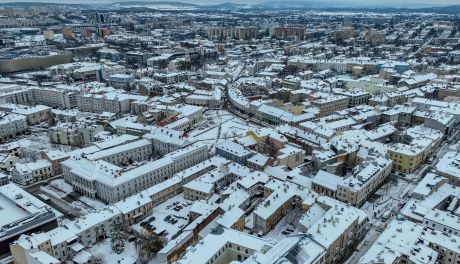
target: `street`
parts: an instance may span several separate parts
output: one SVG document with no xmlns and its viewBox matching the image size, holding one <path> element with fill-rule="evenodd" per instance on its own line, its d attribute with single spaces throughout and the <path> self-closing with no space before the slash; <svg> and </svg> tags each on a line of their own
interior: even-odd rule
<svg viewBox="0 0 460 264">
<path fill-rule="evenodd" d="M 40 187 L 46 186 L 48 182 L 62 177 L 62 175 L 57 175 L 49 179 L 43 181 L 37 182 L 24 188 L 24 189 L 35 196 L 39 199 L 38 194 L 44 194 L 50 198 L 49 205 L 57 210 L 61 213 L 66 217 L 72 220 L 76 217 L 82 216 L 82 213 L 74 208 L 73 206 L 59 197 L 56 196 L 52 193 L 48 192 L 44 192 Z"/>
</svg>

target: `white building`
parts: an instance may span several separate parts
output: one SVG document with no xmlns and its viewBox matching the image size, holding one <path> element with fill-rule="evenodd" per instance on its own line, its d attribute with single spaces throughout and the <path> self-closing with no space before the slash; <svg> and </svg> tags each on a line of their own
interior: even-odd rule
<svg viewBox="0 0 460 264">
<path fill-rule="evenodd" d="M 87 159 L 70 159 L 62 162 L 63 174 L 66 181 L 73 185 L 76 190 L 91 197 L 98 197 L 103 200 L 109 202 L 115 202 L 163 181 L 171 177 L 176 173 L 208 159 L 208 150 L 206 145 L 196 143 L 185 148 L 178 150 L 167 155 L 162 158 L 145 164 L 136 168 L 124 172 L 121 168 L 102 160 L 94 162 Z"/>
<path fill-rule="evenodd" d="M 39 161 L 27 163 L 17 163 L 14 168 L 12 172 L 12 178 L 14 182 L 23 185 L 28 185 L 35 182 L 44 180 L 49 178 L 54 175 L 52 168 L 52 164 L 47 160 L 39 160 Z"/>
<path fill-rule="evenodd" d="M 129 90 L 133 87 L 134 81 L 134 76 L 125 74 L 121 74 L 119 73 L 117 74 L 113 74 L 109 76 L 109 80 L 108 81 L 110 85 L 111 86 L 117 89 L 122 89 Z"/>
<path fill-rule="evenodd" d="M 14 104 L 3 104 L 1 105 L 0 106 L 0 110 L 9 112 L 25 116 L 29 125 L 37 124 L 46 121 L 50 120 L 52 118 L 51 107 L 46 106 L 42 105 L 29 106 Z"/>
<path fill-rule="evenodd" d="M 115 206 L 107 206 L 100 210 L 68 222 L 47 232 L 41 233 L 33 233 L 29 235 L 23 235 L 16 241 L 9 246 L 15 263 L 37 263 L 28 261 L 29 256 L 37 252 L 42 251 L 55 259 L 63 262 L 70 261 L 81 252 L 85 252 L 85 248 L 110 237 L 112 231 L 115 223 L 122 223 L 121 212 Z"/>
<path fill-rule="evenodd" d="M 59 85 L 55 87 L 39 87 L 32 89 L 33 93 L 35 102 L 44 105 L 61 109 L 71 109 L 77 107 L 77 94 L 79 94 L 79 90 L 77 87 L 64 85 Z"/>
<path fill-rule="evenodd" d="M 407 221 L 401 222 L 397 221 L 393 221 L 373 244 L 362 258 L 358 262 L 359 264 L 372 263 L 409 263 L 432 264 L 436 263 L 438 256 L 437 252 L 428 246 L 428 241 L 424 241 L 422 233 L 425 233 L 422 226 Z M 431 232 L 427 230 L 426 232 Z"/>
<path fill-rule="evenodd" d="M 109 148 L 87 155 L 86 158 L 93 161 L 102 160 L 118 166 L 132 164 L 133 162 L 137 162 L 147 160 L 152 156 L 152 147 L 151 142 L 145 139 L 141 139 L 136 141 L 113 147 Z"/>
<path fill-rule="evenodd" d="M 9 251 L 9 244 L 18 238 L 23 233 L 33 230 L 40 231 L 40 230 L 45 231 L 57 226 L 57 219 L 63 216 L 60 213 L 41 201 L 18 186 L 12 183 L 0 186 L 0 204 L 2 205 L 0 209 L 0 253 L 5 253 Z"/>
<path fill-rule="evenodd" d="M 443 176 L 447 178 L 455 185 L 460 186 L 460 153 L 457 151 L 448 151 L 441 157 L 435 167 L 436 172 L 442 176 Z"/>
<path fill-rule="evenodd" d="M 149 133 L 144 135 L 143 138 L 150 140 L 152 143 L 153 151 L 158 153 L 162 155 L 172 152 L 187 146 L 197 141 L 193 138 L 189 138 L 182 136 L 184 134 L 179 131 L 174 130 L 163 127 L 160 128 L 156 128 Z"/>
<path fill-rule="evenodd" d="M 276 159 L 277 159 L 278 165 L 286 166 L 287 167 L 291 169 L 304 163 L 305 159 L 305 152 L 303 149 L 288 145 L 278 151 Z"/>
<path fill-rule="evenodd" d="M 226 228 L 218 225 L 211 233 L 206 236 L 198 243 L 190 248 L 184 256 L 176 261 L 185 264 L 193 264 L 197 263 L 214 264 L 223 263 L 242 262 L 250 258 L 250 256 L 256 252 L 262 252 L 272 247 L 275 243 L 269 240 L 250 235 L 245 233 Z"/>
<path fill-rule="evenodd" d="M 98 113 L 107 112 L 118 113 L 122 112 L 125 113 L 130 111 L 130 98 L 124 94 L 113 92 L 109 93 L 103 94 L 86 94 L 77 96 L 77 106 L 80 111 L 93 112 Z"/>
<path fill-rule="evenodd" d="M 76 146 L 84 146 L 89 144 L 95 140 L 95 135 L 105 129 L 100 125 L 90 123 L 82 122 L 77 122 L 69 123 L 71 122 L 65 123 L 60 123 L 53 127 L 49 129 L 50 140 L 52 143 L 65 145 Z"/>
<path fill-rule="evenodd" d="M 383 183 L 387 178 L 391 172 L 393 163 L 392 160 L 378 155 L 368 156 L 366 161 L 354 168 L 350 175 L 346 175 L 344 179 L 337 184 L 337 192 L 336 196 L 339 200 L 361 207 L 367 200 Z"/>
<path fill-rule="evenodd" d="M 25 116 L 16 114 L 5 114 L 3 113 L 3 115 L 0 119 L 0 142 L 3 142 L 12 139 L 18 135 L 23 134 L 28 128 L 27 119 Z M 2 113 L 0 113 L 1 116 L 2 114 Z"/>
</svg>

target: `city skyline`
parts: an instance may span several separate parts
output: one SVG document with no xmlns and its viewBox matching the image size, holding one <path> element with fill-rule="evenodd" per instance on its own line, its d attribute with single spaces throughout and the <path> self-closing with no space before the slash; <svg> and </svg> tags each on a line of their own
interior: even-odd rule
<svg viewBox="0 0 460 264">
<path fill-rule="evenodd" d="M 375 6 L 376 7 L 384 6 L 391 7 L 423 7 L 438 6 L 455 5 L 460 4 L 459 0 L 441 0 L 437 1 L 427 0 L 384 0 L 374 3 L 364 0 L 324 0 L 320 1 L 308 0 L 298 0 L 293 3 L 304 3 L 313 6 L 317 4 L 322 6 L 326 3 L 331 3 L 337 6 L 343 5 L 345 7 L 349 7 L 353 6 L 357 7 L 362 6 L 371 7 Z M 99 4 L 121 2 L 147 2 L 157 3 L 178 2 L 202 5 L 213 5 L 225 3 L 230 3 L 250 5 L 266 3 L 286 3 L 283 1 L 271 1 L 257 0 L 253 1 L 241 0 L 214 0 L 210 1 L 206 0 L 186 0 L 182 1 L 166 0 L 153 1 L 145 0 L 92 0 L 94 1 L 86 0 L 36 0 L 35 2 L 47 3 L 80 4 Z M 30 2 L 32 1 L 22 1 L 0 0 L 0 3 L 9 3 Z"/>
<path fill-rule="evenodd" d="M 0 264 L 280 264 L 370 264 L 460 264 L 460 5 L 454 6 L 459 0 L 380 0 L 296 0 L 292 1 L 194 0 L 176 1 L 64 0 L 0 3 Z"/>
</svg>

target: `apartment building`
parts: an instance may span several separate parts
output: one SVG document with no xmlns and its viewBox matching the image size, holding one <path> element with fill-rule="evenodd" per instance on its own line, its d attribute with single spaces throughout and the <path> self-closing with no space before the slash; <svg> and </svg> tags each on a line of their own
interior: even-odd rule
<svg viewBox="0 0 460 264">
<path fill-rule="evenodd" d="M 438 162 L 435 166 L 435 169 L 436 173 L 442 176 L 447 178 L 453 185 L 460 186 L 460 154 L 456 151 L 448 151 L 441 157 L 440 158 Z"/>
<path fill-rule="evenodd" d="M 27 119 L 25 116 L 17 114 L 11 113 L 13 114 L 8 114 L 0 112 L 0 143 L 12 139 L 21 134 L 22 134 L 27 131 L 28 128 Z"/>
<path fill-rule="evenodd" d="M 342 27 L 334 32 L 334 39 L 340 41 L 347 40 L 355 36 L 356 32 L 354 28 L 352 27 Z"/>
<path fill-rule="evenodd" d="M 250 169 L 244 166 L 234 163 L 230 163 L 230 161 L 226 159 L 222 159 L 228 162 L 225 163 L 221 162 L 219 167 L 199 177 L 194 180 L 189 182 L 183 186 L 184 192 L 184 197 L 190 200 L 206 200 L 210 198 L 214 193 L 222 191 L 223 189 L 239 179 L 250 173 Z"/>
<path fill-rule="evenodd" d="M 62 169 L 61 162 L 71 157 L 70 156 L 67 152 L 65 152 L 57 150 L 50 150 L 52 151 L 42 152 L 42 158 L 48 160 L 51 164 L 52 170 L 54 174 L 54 175 L 58 175 L 62 173 Z"/>
<path fill-rule="evenodd" d="M 37 103 L 41 104 L 55 108 L 64 109 L 72 109 L 77 107 L 77 94 L 79 94 L 79 90 L 77 87 L 64 85 L 59 85 L 53 88 L 49 87 L 44 87 L 36 88 L 32 89 L 35 100 Z"/>
<path fill-rule="evenodd" d="M 208 107 L 212 109 L 218 109 L 222 108 L 223 101 L 221 100 L 222 96 L 221 92 L 222 93 L 220 89 L 217 89 L 213 92 L 207 93 L 201 92 L 197 94 L 197 93 L 192 94 L 186 97 L 185 98 L 185 103 L 192 105 L 200 106 L 204 107 Z"/>
<path fill-rule="evenodd" d="M 288 145 L 286 145 L 286 146 L 278 151 L 276 157 L 276 161 L 278 165 L 285 166 L 290 169 L 292 169 L 304 163 L 305 161 L 305 152 L 303 149 Z"/>
<path fill-rule="evenodd" d="M 238 26 L 236 27 L 209 27 L 208 30 L 208 38 L 217 39 L 243 39 L 241 40 L 256 39 L 257 37 L 259 28 L 255 27 L 246 27 Z"/>
<path fill-rule="evenodd" d="M 436 226 L 440 227 L 440 231 L 448 231 L 443 229 L 446 226 L 452 226 L 450 234 L 453 230 L 458 229 L 454 220 L 458 217 L 455 213 L 455 208 L 457 204 L 457 200 L 453 197 L 457 197 L 460 193 L 457 187 L 448 183 L 445 178 L 432 174 L 427 174 L 420 183 L 416 186 L 416 196 L 410 199 L 403 208 L 400 213 L 406 219 L 416 223 L 424 224 L 428 220 L 426 224 L 440 221 L 438 225 L 429 226 L 433 228 Z M 433 214 L 438 213 L 438 220 L 433 220 Z M 432 215 L 426 221 L 425 216 L 429 214 Z M 460 233 L 456 231 L 458 236 Z"/>
<path fill-rule="evenodd" d="M 34 162 L 26 163 L 17 163 L 14 168 L 12 172 L 12 178 L 15 183 L 22 185 L 27 185 L 50 178 L 54 175 L 52 168 L 52 164 L 48 160 L 39 160 Z"/>
<path fill-rule="evenodd" d="M 371 97 L 371 94 L 363 90 L 359 89 L 351 89 L 347 90 L 336 88 L 332 90 L 334 94 L 336 94 L 340 95 L 345 96 L 348 98 L 348 108 L 354 107 L 360 105 L 366 105 Z"/>
<path fill-rule="evenodd" d="M 14 167 L 16 163 L 19 159 L 17 156 L 0 153 L 0 169 L 6 171 L 11 171 Z"/>
<path fill-rule="evenodd" d="M 367 231 L 369 222 L 366 212 L 338 201 L 329 197 L 321 196 L 316 199 L 317 204 L 321 206 L 326 212 L 317 220 L 306 226 L 307 232 L 313 240 L 325 248 L 324 263 L 338 263 L 351 253 L 357 242 L 361 240 L 364 233 Z"/>
<path fill-rule="evenodd" d="M 419 225 L 406 221 L 402 222 L 398 221 L 393 221 L 385 230 L 365 254 L 358 262 L 359 264 L 370 263 L 377 263 L 382 262 L 393 263 L 414 263 L 435 264 L 438 254 L 425 243 L 425 241 L 420 241 L 422 238 L 423 227 Z"/>
<path fill-rule="evenodd" d="M 458 118 L 453 114 L 447 112 L 439 111 L 431 111 L 427 113 L 425 113 L 424 120 L 424 126 L 431 128 L 436 129 L 442 132 L 446 135 L 450 135 L 453 131 L 455 126 L 458 122 Z"/>
<path fill-rule="evenodd" d="M 3 111 L 16 114 L 22 115 L 26 117 L 28 125 L 32 125 L 40 123 L 44 121 L 49 121 L 52 117 L 51 108 L 47 106 L 41 105 L 29 106 L 14 104 L 2 104 L 0 107 L 0 111 Z"/>
<path fill-rule="evenodd" d="M 406 134 L 404 137 L 404 143 L 396 143 L 389 146 L 388 153 L 389 157 L 393 160 L 393 170 L 400 171 L 404 173 L 411 173 L 417 170 L 424 161 L 426 157 L 428 157 L 440 143 L 443 137 L 443 133 L 441 131 L 421 126 L 415 126 L 406 130 Z"/>
<path fill-rule="evenodd" d="M 345 96 L 341 95 L 333 95 L 325 93 L 321 93 L 321 94 L 316 95 L 314 99 L 311 102 L 311 104 L 319 108 L 319 116 L 326 116 L 331 114 L 337 111 L 340 111 L 345 109 L 348 108 L 349 102 L 349 98 Z"/>
<path fill-rule="evenodd" d="M 121 89 L 130 90 L 133 86 L 135 78 L 131 75 L 123 74 L 117 73 L 119 74 L 114 74 L 110 75 L 108 79 L 108 83 L 113 87 L 117 89 Z"/>
<path fill-rule="evenodd" d="M 370 30 L 366 35 L 367 39 L 372 46 L 377 46 L 385 43 L 386 39 L 386 32 L 374 30 Z"/>
<path fill-rule="evenodd" d="M 129 98 L 125 94 L 115 93 L 97 94 L 85 94 L 77 96 L 77 106 L 80 111 L 89 112 L 100 113 L 104 112 L 121 113 L 125 113 L 130 111 L 130 102 Z"/>
<path fill-rule="evenodd" d="M 272 179 L 264 185 L 264 196 L 265 198 L 260 205 L 256 207 L 253 213 L 254 228 L 257 232 L 268 233 L 287 213 L 291 208 L 294 201 L 302 198 L 301 197 L 308 194 L 300 192 L 300 187 L 294 184 Z"/>
<path fill-rule="evenodd" d="M 67 145 L 72 146 L 84 146 L 89 144 L 95 141 L 95 135 L 105 129 L 100 125 L 94 124 L 91 122 L 87 123 L 85 122 L 65 123 L 61 123 L 49 129 L 50 142 L 57 144 Z"/>
<path fill-rule="evenodd" d="M 385 230 L 367 252 L 358 262 L 360 264 L 376 262 L 382 262 L 384 257 L 386 262 L 391 263 L 415 263 L 432 264 L 436 263 L 449 264 L 458 263 L 460 260 L 460 248 L 459 236 L 446 233 L 432 228 L 408 221 L 393 221 Z"/>
<path fill-rule="evenodd" d="M 337 199 L 355 206 L 360 207 L 364 204 L 383 183 L 391 173 L 393 161 L 382 156 L 374 155 L 376 156 L 370 156 L 362 163 L 353 169 L 353 171 L 337 184 L 337 193 L 336 195 Z"/>
<path fill-rule="evenodd" d="M 285 237 L 280 240 L 267 251 L 259 252 L 255 252 L 252 257 L 248 258 L 243 264 L 262 264 L 283 263 L 287 263 L 291 262 L 293 253 L 297 256 L 302 256 L 302 264 L 318 264 L 325 263 L 325 248 L 315 241 L 307 234 L 292 234 Z"/>
<path fill-rule="evenodd" d="M 313 190 L 318 193 L 329 197 L 335 198 L 337 194 L 337 186 L 342 180 L 342 178 L 338 176 L 320 169 L 314 177 L 313 177 L 311 185 L 312 190 Z"/>
<path fill-rule="evenodd" d="M 173 84 L 185 81 L 188 79 L 188 75 L 184 72 L 169 72 L 165 73 L 159 72 L 157 72 L 152 75 L 153 79 L 166 84 Z"/>
<path fill-rule="evenodd" d="M 295 39 L 299 41 L 304 40 L 305 38 L 305 34 L 306 30 L 304 27 L 284 26 L 279 26 L 271 28 L 273 33 L 272 33 L 275 38 L 290 39 Z"/>
<path fill-rule="evenodd" d="M 185 264 L 199 263 L 210 264 L 230 263 L 235 261 L 242 262 L 250 259 L 251 256 L 256 252 L 261 252 L 265 249 L 271 248 L 275 243 L 263 238 L 259 238 L 251 235 L 221 226 L 216 226 L 212 232 L 204 237 L 200 242 L 193 246 L 182 257 L 177 259 L 177 262 Z"/>
<path fill-rule="evenodd" d="M 183 191 L 183 187 L 182 186 L 191 181 L 216 168 L 222 160 L 222 159 L 211 158 L 191 167 L 188 169 L 177 173 L 171 178 L 150 187 L 140 192 L 115 203 L 114 205 L 122 212 L 123 219 L 126 223 L 131 224 L 137 223 L 151 214 L 154 207 L 159 204 L 175 196 Z"/>
<path fill-rule="evenodd" d="M 237 143 L 227 140 L 216 145 L 216 154 L 233 161 L 243 165 L 245 165 L 247 160 L 253 155 L 253 153 L 245 148 L 245 147 Z"/>
<path fill-rule="evenodd" d="M 32 88 L 27 87 L 14 84 L 10 84 L 6 85 L 2 84 L 0 86 L 0 101 L 6 103 L 18 104 L 27 105 L 32 103 L 35 102 L 34 93 Z"/>
</svg>

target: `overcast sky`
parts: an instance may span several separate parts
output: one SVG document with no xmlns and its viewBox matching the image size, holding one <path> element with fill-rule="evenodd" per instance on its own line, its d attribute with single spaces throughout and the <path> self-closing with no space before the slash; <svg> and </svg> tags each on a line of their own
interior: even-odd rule
<svg viewBox="0 0 460 264">
<path fill-rule="evenodd" d="M 314 3 L 316 1 L 319 3 L 324 3 L 331 2 L 338 3 L 342 2 L 346 5 L 355 4 L 364 4 L 368 6 L 373 2 L 377 5 L 391 5 L 400 6 L 406 3 L 410 7 L 414 5 L 420 4 L 425 5 L 445 5 L 460 4 L 460 0 L 305 0 L 310 3 Z M 209 4 L 207 5 L 230 2 L 233 3 L 248 4 L 266 2 L 274 2 L 278 1 L 285 2 L 281 0 L 142 0 L 140 1 L 155 2 L 166 2 L 170 1 L 183 2 L 198 4 Z M 0 0 L 0 3 L 11 2 L 41 2 L 64 3 L 103 3 L 123 1 L 130 1 L 128 0 Z M 300 2 L 303 0 L 293 0 L 296 2 Z"/>
</svg>

